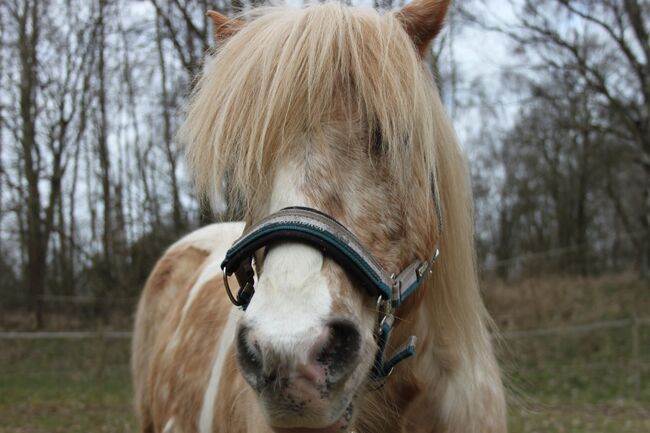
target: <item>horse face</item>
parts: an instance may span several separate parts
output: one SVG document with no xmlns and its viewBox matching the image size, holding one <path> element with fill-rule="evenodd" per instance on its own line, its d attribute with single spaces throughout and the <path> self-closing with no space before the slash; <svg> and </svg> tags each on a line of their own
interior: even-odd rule
<svg viewBox="0 0 650 433">
<path fill-rule="evenodd" d="M 236 339 L 237 357 L 241 372 L 255 391 L 268 422 L 277 429 L 304 428 L 340 431 L 351 421 L 356 397 L 362 392 L 375 357 L 376 301 L 343 271 L 341 267 L 316 249 L 304 244 L 286 242 L 271 247 L 263 254 L 258 255 L 259 275 L 255 294 L 240 324 Z M 319 161 L 319 165 L 337 164 L 329 155 L 310 154 L 310 164 L 290 163 L 278 170 L 266 213 L 271 213 L 287 206 L 309 206 L 331 214 L 347 225 L 355 221 L 351 214 L 342 215 L 342 206 L 357 206 L 359 201 L 355 194 L 336 197 L 337 208 L 332 206 L 331 198 L 310 180 L 322 177 L 313 163 Z M 357 226 L 356 232 L 365 237 L 368 233 Z"/>
</svg>

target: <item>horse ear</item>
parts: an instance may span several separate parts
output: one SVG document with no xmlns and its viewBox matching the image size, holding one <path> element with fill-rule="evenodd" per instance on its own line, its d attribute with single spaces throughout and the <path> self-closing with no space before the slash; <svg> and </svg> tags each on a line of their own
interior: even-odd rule
<svg viewBox="0 0 650 433">
<path fill-rule="evenodd" d="M 432 41 L 442 29 L 444 22 L 451 0 L 415 0 L 396 12 L 397 17 L 413 41 L 420 55 L 424 57 Z"/>
<path fill-rule="evenodd" d="M 216 42 L 222 42 L 237 33 L 244 25 L 243 21 L 236 19 L 231 19 L 218 12 L 213 10 L 210 10 L 205 14 L 212 19 L 213 25 L 214 37 Z"/>
</svg>

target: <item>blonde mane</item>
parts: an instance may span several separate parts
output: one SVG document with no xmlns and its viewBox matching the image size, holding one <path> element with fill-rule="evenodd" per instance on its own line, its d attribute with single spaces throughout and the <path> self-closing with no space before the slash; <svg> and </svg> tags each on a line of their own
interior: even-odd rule
<svg viewBox="0 0 650 433">
<path fill-rule="evenodd" d="M 215 198 L 217 192 L 237 196 L 247 210 L 260 197 L 267 197 L 275 169 L 304 145 L 304 134 L 325 142 L 325 126 L 335 112 L 345 112 L 349 121 L 365 121 L 371 130 L 381 130 L 383 151 L 395 173 L 415 172 L 418 179 L 432 180 L 440 192 L 440 202 L 446 223 L 439 240 L 436 211 L 423 202 L 418 231 L 431 249 L 437 238 L 443 255 L 423 292 L 430 329 L 421 331 L 444 346 L 454 346 L 465 360 L 485 351 L 488 343 L 484 325 L 486 315 L 479 294 L 475 268 L 471 195 L 465 163 L 429 71 L 417 53 L 397 14 L 391 13 L 380 14 L 371 9 L 353 8 L 336 3 L 327 3 L 298 9 L 276 8 L 255 9 L 245 17 L 246 24 L 208 59 L 190 101 L 186 120 L 180 131 L 180 138 L 185 143 L 189 170 L 193 174 L 199 193 Z M 436 333 L 444 328 L 444 339 Z"/>
</svg>

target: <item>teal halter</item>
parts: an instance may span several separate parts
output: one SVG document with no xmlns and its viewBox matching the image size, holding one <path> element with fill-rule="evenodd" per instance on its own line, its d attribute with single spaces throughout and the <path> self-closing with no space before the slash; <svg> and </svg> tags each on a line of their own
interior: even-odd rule
<svg viewBox="0 0 650 433">
<path fill-rule="evenodd" d="M 301 207 L 289 207 L 272 214 L 247 229 L 244 233 L 229 249 L 221 265 L 224 272 L 224 281 L 227 293 L 234 305 L 246 309 L 254 294 L 254 275 L 252 260 L 256 251 L 261 248 L 277 242 L 295 241 L 308 244 L 322 251 L 324 255 L 331 258 L 357 279 L 370 294 L 377 297 L 380 317 L 376 335 L 378 350 L 373 371 L 373 377 L 380 379 L 387 377 L 397 363 L 415 354 L 415 336 L 411 336 L 406 345 L 385 361 L 384 354 L 394 323 L 393 310 L 398 307 L 421 286 L 440 252 L 436 247 L 432 256 L 428 261 L 415 260 L 396 275 L 387 273 L 349 230 L 328 215 L 313 209 Z M 237 277 L 240 288 L 235 297 L 230 289 L 227 277 L 233 274 Z"/>
</svg>

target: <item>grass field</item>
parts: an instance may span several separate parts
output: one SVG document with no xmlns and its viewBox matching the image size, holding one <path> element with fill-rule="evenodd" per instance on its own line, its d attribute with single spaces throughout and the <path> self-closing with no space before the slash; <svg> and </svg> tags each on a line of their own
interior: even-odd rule
<svg viewBox="0 0 650 433">
<path fill-rule="evenodd" d="M 507 341 L 498 349 L 509 393 L 510 432 L 518 433 L 650 433 L 650 325 L 639 328 L 640 366 L 631 362 L 632 347 L 631 328 L 603 330 L 588 333 L 519 338 Z M 135 421 L 132 414 L 130 381 L 128 368 L 129 344 L 127 340 L 109 340 L 103 343 L 96 340 L 61 340 L 12 341 L 0 340 L 0 433 L 118 433 L 135 431 Z M 566 309 L 556 284 L 547 291 L 539 289 L 543 284 L 523 289 L 515 295 L 516 314 L 506 314 L 497 303 L 509 304 L 506 294 L 515 288 L 499 287 L 500 294 L 487 294 L 488 301 L 502 329 L 536 328 L 571 323 L 625 318 L 632 314 L 649 316 L 650 290 L 647 284 L 628 278 L 602 281 L 573 281 L 572 299 L 579 290 L 588 299 L 592 299 L 585 292 L 604 300 L 576 304 L 575 309 Z M 530 293 L 558 297 L 560 313 L 549 304 L 539 304 Z M 637 374 L 640 374 L 640 393 L 636 395 Z M 536 313 L 524 311 L 532 307 Z"/>
<path fill-rule="evenodd" d="M 102 345 L 97 341 L 85 340 L 0 341 L 0 433 L 116 433 L 135 431 L 135 420 L 132 414 L 130 381 L 128 365 L 129 343 L 125 341 L 111 340 Z"/>
</svg>

